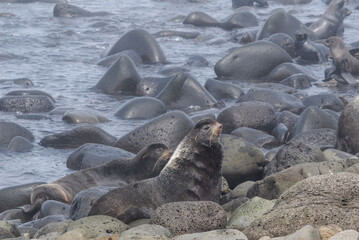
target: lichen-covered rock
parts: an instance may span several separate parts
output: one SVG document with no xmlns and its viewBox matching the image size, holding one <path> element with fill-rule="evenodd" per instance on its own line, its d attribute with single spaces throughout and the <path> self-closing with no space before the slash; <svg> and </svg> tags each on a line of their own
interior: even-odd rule
<svg viewBox="0 0 359 240">
<path fill-rule="evenodd" d="M 248 240 L 248 239 L 243 233 L 238 230 L 232 229 L 225 229 L 221 230 L 216 230 L 205 232 L 181 235 L 173 238 L 173 240 L 216 240 L 220 239 L 231 240 Z"/>
<path fill-rule="evenodd" d="M 165 227 L 174 235 L 189 233 L 193 233 L 225 228 L 227 221 L 226 213 L 222 207 L 216 203 L 208 201 L 186 201 L 184 202 L 178 202 L 168 203 L 161 206 L 156 209 L 154 213 L 151 217 L 151 224 L 157 224 Z"/>
<path fill-rule="evenodd" d="M 145 239 L 151 240 L 149 239 L 158 240 L 166 240 L 172 237 L 172 235 L 169 231 L 169 230 L 162 226 L 153 224 L 142 224 L 144 225 L 137 226 L 125 231 L 121 233 L 118 239 L 119 240 L 142 240 L 140 239 L 147 240 Z"/>
<path fill-rule="evenodd" d="M 343 231 L 339 226 L 334 224 L 329 224 L 331 225 L 323 225 L 318 227 L 319 233 L 320 231 L 321 239 L 322 240 L 327 240 L 329 239 L 336 234 Z"/>
<path fill-rule="evenodd" d="M 15 224 L 5 221 L 0 221 L 0 239 L 13 238 L 21 236 Z"/>
<path fill-rule="evenodd" d="M 322 225 L 335 224 L 344 229 L 348 229 L 359 230 L 359 223 L 356 219 L 359 212 L 357 205 L 359 198 L 359 175 L 350 173 L 337 173 L 311 177 L 297 183 L 281 195 L 272 211 L 264 215 L 261 219 L 254 221 L 251 225 L 243 231 L 249 239 L 258 239 L 262 236 L 272 236 L 270 237 L 284 236 L 294 232 L 306 225 L 314 223 L 317 225 Z"/>
</svg>

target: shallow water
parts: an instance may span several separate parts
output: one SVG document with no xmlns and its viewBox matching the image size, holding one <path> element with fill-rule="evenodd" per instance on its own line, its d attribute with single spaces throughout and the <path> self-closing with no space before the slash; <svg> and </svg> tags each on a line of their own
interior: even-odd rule
<svg viewBox="0 0 359 240">
<path fill-rule="evenodd" d="M 202 54 L 209 62 L 209 66 L 201 68 L 191 68 L 191 72 L 202 84 L 209 78 L 216 77 L 213 68 L 216 62 L 226 54 L 229 48 L 239 46 L 231 40 L 234 33 L 249 30 L 245 29 L 227 31 L 217 28 L 200 28 L 184 24 L 173 17 L 186 15 L 193 11 L 202 11 L 220 20 L 233 13 L 230 0 L 209 0 L 204 3 L 190 3 L 184 0 L 140 0 L 134 1 L 102 0 L 73 0 L 69 2 L 90 11 L 106 11 L 114 14 L 109 16 L 99 17 L 68 19 L 54 18 L 52 14 L 54 4 L 44 3 L 19 4 L 11 3 L 0 3 L 0 12 L 9 12 L 17 16 L 10 18 L 0 18 L 0 79 L 30 78 L 36 85 L 30 89 L 39 89 L 47 92 L 55 98 L 57 107 L 94 108 L 112 121 L 96 125 L 118 138 L 142 123 L 142 121 L 124 121 L 112 116 L 123 102 L 112 96 L 94 92 L 89 89 L 94 86 L 107 69 L 96 65 L 103 51 L 116 41 L 126 32 L 140 27 L 152 33 L 167 29 L 201 32 L 204 40 L 184 39 L 177 37 L 157 39 L 172 66 L 183 66 L 189 57 L 196 54 Z M 46 120 L 33 120 L 17 119 L 14 113 L 0 112 L 0 120 L 16 122 L 30 130 L 35 136 L 35 147 L 30 153 L 12 153 L 2 149 L 0 153 L 0 188 L 37 181 L 53 181 L 71 172 L 66 166 L 66 159 L 73 149 L 63 150 L 42 147 L 37 143 L 45 136 L 71 129 L 78 126 L 64 123 L 59 115 L 52 115 Z M 325 10 L 327 6 L 319 0 L 313 0 L 311 4 L 295 6 L 284 6 L 271 2 L 269 8 L 257 8 L 253 10 L 259 18 L 261 26 L 272 10 L 283 6 L 287 11 L 294 10 L 294 15 L 304 23 L 316 20 Z M 352 9 L 354 5 L 348 5 L 353 12 L 345 21 L 344 42 L 349 43 L 359 40 L 359 11 Z M 160 76 L 158 73 L 165 65 L 139 65 L 138 70 L 141 76 Z M 325 64 L 307 65 L 317 80 L 324 79 Z M 10 91 L 25 88 L 8 82 L 0 82 L 0 97 Z M 346 88 L 339 93 L 349 98 L 357 95 L 358 89 Z M 310 94 L 326 91 L 337 91 L 333 89 L 314 87 L 306 91 Z M 242 83 L 243 89 L 248 89 L 252 84 Z"/>
</svg>

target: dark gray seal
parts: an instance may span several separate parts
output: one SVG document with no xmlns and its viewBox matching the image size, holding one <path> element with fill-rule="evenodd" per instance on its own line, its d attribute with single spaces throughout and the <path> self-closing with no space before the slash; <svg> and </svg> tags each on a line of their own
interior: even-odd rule
<svg viewBox="0 0 359 240">
<path fill-rule="evenodd" d="M 149 218 L 151 214 L 156 208 L 165 203 L 183 201 L 197 201 L 206 200 L 218 202 L 221 190 L 222 178 L 221 174 L 222 158 L 222 150 L 219 141 L 219 137 L 222 129 L 222 125 L 211 119 L 203 119 L 197 123 L 193 130 L 187 134 L 176 149 L 173 155 L 166 166 L 157 177 L 139 182 L 120 188 L 111 191 L 98 199 L 90 211 L 89 215 L 107 215 L 115 217 L 127 223 L 140 218 Z"/>
<path fill-rule="evenodd" d="M 299 30 L 295 35 L 296 38 L 295 43 L 296 49 L 301 61 L 305 62 L 316 63 L 321 62 L 325 62 L 327 61 L 330 54 L 330 52 L 328 48 L 322 44 L 319 44 L 315 43 L 308 38 L 308 34 L 301 30 Z"/>
<path fill-rule="evenodd" d="M 326 11 L 325 12 L 317 22 L 315 22 L 309 26 L 309 30 L 310 29 L 317 35 L 319 39 L 326 39 L 332 36 L 336 36 L 339 28 L 342 24 L 345 17 L 351 14 L 351 13 L 348 9 L 344 8 L 344 6 L 346 2 L 346 0 L 333 0 L 329 5 Z"/>
<path fill-rule="evenodd" d="M 67 1 L 65 0 L 66 1 L 61 1 L 56 4 L 53 10 L 53 16 L 56 17 L 68 18 L 83 17 L 103 16 L 110 15 L 110 13 L 104 12 L 91 12 L 79 7 L 67 3 Z"/>
<path fill-rule="evenodd" d="M 109 49 L 105 55 L 108 56 L 123 51 L 131 49 L 137 52 L 145 63 L 167 63 L 166 58 L 160 46 L 152 35 L 146 31 L 141 29 L 137 29 L 128 32 L 124 35 Z"/>
<path fill-rule="evenodd" d="M 335 67 L 336 67 L 334 72 L 343 77 L 346 82 L 350 84 L 354 83 L 357 81 L 350 75 L 359 75 L 359 60 L 354 57 L 350 54 L 342 40 L 338 37 L 330 37 L 330 38 L 326 40 L 325 45 L 327 45 L 330 49 Z"/>
<path fill-rule="evenodd" d="M 151 144 L 138 153 L 134 158 L 126 161 L 119 161 L 115 160 L 107 164 L 102 165 L 98 167 L 83 170 L 70 174 L 51 183 L 38 186 L 32 191 L 30 199 L 32 204 L 30 208 L 23 210 L 29 214 L 33 214 L 37 212 L 45 201 L 50 200 L 54 200 L 69 204 L 71 203 L 75 195 L 82 190 L 97 186 L 120 186 L 157 176 L 169 159 L 172 152 L 163 144 L 159 143 L 157 144 Z"/>
</svg>

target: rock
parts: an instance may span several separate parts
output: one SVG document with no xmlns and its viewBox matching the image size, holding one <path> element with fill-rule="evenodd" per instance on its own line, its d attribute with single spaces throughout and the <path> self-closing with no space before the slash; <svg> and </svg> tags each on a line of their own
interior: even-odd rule
<svg viewBox="0 0 359 240">
<path fill-rule="evenodd" d="M 248 195 L 248 190 L 253 187 L 254 183 L 255 184 L 257 183 L 253 181 L 247 181 L 238 185 L 234 188 L 230 194 L 231 194 L 233 198 L 243 197 L 247 197 Z"/>
<path fill-rule="evenodd" d="M 303 99 L 303 103 L 305 107 L 312 106 L 316 106 L 321 109 L 329 109 L 338 112 L 342 111 L 344 109 L 344 105 L 340 98 L 333 94 L 329 93 L 322 93 L 320 94 L 314 95 L 307 97 Z"/>
<path fill-rule="evenodd" d="M 46 200 L 42 205 L 39 213 L 38 218 L 43 218 L 47 216 L 54 215 L 62 215 L 68 218 L 69 218 L 69 214 L 70 206 L 67 204 L 54 200 Z"/>
<path fill-rule="evenodd" d="M 18 226 L 18 228 L 24 227 L 28 227 L 33 228 L 38 230 L 39 229 L 45 226 L 50 223 L 58 222 L 62 222 L 68 220 L 68 218 L 62 215 L 52 215 L 39 219 L 33 220 L 29 222 L 27 222 Z"/>
<path fill-rule="evenodd" d="M 93 216 L 82 218 L 73 222 L 70 223 L 67 232 L 69 232 L 73 230 L 84 230 L 85 232 L 85 236 L 88 238 L 94 238 L 98 236 L 102 233 L 112 234 L 119 233 L 120 233 L 128 229 L 128 226 L 119 220 L 116 219 L 112 217 L 101 215 L 96 215 L 98 216 Z"/>
<path fill-rule="evenodd" d="M 284 124 L 288 129 L 289 130 L 293 129 L 292 128 L 296 123 L 299 118 L 299 116 L 291 112 L 287 111 L 280 112 L 276 119 L 276 122 L 279 124 Z"/>
<path fill-rule="evenodd" d="M 63 234 L 55 239 L 58 240 L 69 240 L 73 239 L 80 240 L 87 240 L 87 234 L 86 230 L 82 229 L 73 229 L 75 230 L 68 231 Z"/>
<path fill-rule="evenodd" d="M 272 42 L 276 44 L 282 48 L 293 58 L 297 56 L 295 45 L 295 43 L 292 37 L 287 34 L 278 32 L 280 33 L 275 33 L 270 36 L 267 40 Z"/>
<path fill-rule="evenodd" d="M 221 99 L 237 99 L 244 94 L 242 90 L 237 86 L 236 85 L 212 79 L 208 79 L 205 83 L 204 86 L 210 94 L 218 100 Z"/>
<path fill-rule="evenodd" d="M 358 139 L 359 129 L 359 125 L 357 120 L 359 116 L 359 96 L 356 96 L 350 103 L 346 105 L 340 116 L 338 127 L 338 149 L 349 153 L 356 154 L 359 150 L 359 143 L 355 140 Z"/>
<path fill-rule="evenodd" d="M 34 141 L 34 137 L 32 133 L 28 130 L 25 128 L 21 126 L 16 123 L 10 122 L 0 122 L 0 130 L 1 134 L 0 139 L 0 145 L 8 145 L 13 138 L 17 136 L 20 136 L 25 138 L 30 141 Z"/>
<path fill-rule="evenodd" d="M 221 134 L 220 141 L 222 145 L 223 153 L 223 160 L 222 173 L 224 177 L 228 182 L 229 185 L 232 189 L 241 183 L 250 180 L 254 181 L 262 178 L 263 170 L 265 163 L 264 156 L 260 149 L 253 145 L 246 142 L 242 139 L 238 137 L 225 134 Z"/>
<path fill-rule="evenodd" d="M 178 236 L 173 238 L 173 240 L 195 240 L 193 239 L 200 240 L 216 240 L 220 239 L 231 240 L 248 240 L 248 238 L 241 232 L 237 230 L 233 229 L 224 229 L 222 230 L 216 230 L 205 232 L 200 233 L 186 234 Z"/>
<path fill-rule="evenodd" d="M 259 130 L 249 128 L 245 127 L 241 127 L 231 132 L 231 134 L 242 138 L 246 141 L 255 145 L 260 148 L 269 148 L 278 144 L 278 142 L 274 137 L 263 132 Z"/>
<path fill-rule="evenodd" d="M 253 222 L 250 227 L 242 231 L 251 239 L 257 239 L 263 236 L 270 236 L 272 237 L 283 236 L 296 231 L 300 228 L 308 224 L 324 225 L 335 224 L 344 229 L 358 229 L 358 222 L 354 220 L 358 210 L 354 207 L 359 197 L 359 187 L 357 183 L 359 180 L 359 175 L 348 173 L 338 173 L 336 174 L 328 174 L 309 178 L 297 183 L 281 195 L 272 211 L 266 214 L 260 219 Z"/>
<path fill-rule="evenodd" d="M 127 134 L 118 139 L 113 146 L 118 147 L 133 153 L 137 153 L 146 146 L 152 143 L 157 143 L 159 142 L 164 144 L 170 148 L 176 147 L 185 135 L 193 128 L 194 124 L 192 120 L 190 120 L 186 114 L 180 111 L 172 111 L 155 118 L 151 120 L 131 131 Z"/>
<path fill-rule="evenodd" d="M 275 113 L 273 106 L 267 103 L 261 102 L 243 102 L 230 107 L 225 109 L 218 115 L 217 119 L 223 126 L 223 133 L 229 133 L 236 129 L 240 127 L 247 127 L 265 131 L 271 131 L 276 124 Z"/>
<path fill-rule="evenodd" d="M 138 226 L 137 226 L 125 231 L 121 233 L 118 239 L 119 240 L 136 240 L 134 239 L 142 240 L 140 239 L 147 240 L 145 239 L 151 240 L 149 239 L 158 240 L 166 240 L 172 237 L 172 235 L 169 231 L 168 229 L 159 225 L 151 224 L 146 224 Z"/>
<path fill-rule="evenodd" d="M 132 158 L 135 156 L 134 154 L 119 148 L 100 144 L 86 143 L 78 148 L 73 152 L 71 153 L 67 159 L 66 166 L 71 169 L 75 170 L 79 170 L 99 166 L 117 159 L 123 159 Z"/>
<path fill-rule="evenodd" d="M 357 231 L 351 230 L 347 230 L 336 234 L 329 239 L 330 240 L 357 240 L 359 237 L 359 233 Z"/>
<path fill-rule="evenodd" d="M 251 90 L 239 98 L 237 102 L 244 102 L 255 101 L 266 102 L 272 105 L 276 111 L 280 112 L 286 110 L 292 112 L 296 114 L 300 114 L 304 109 L 305 108 L 301 100 L 291 95 L 277 91 L 268 89 L 266 90 Z"/>
<path fill-rule="evenodd" d="M 260 218 L 261 216 L 272 209 L 275 203 L 271 201 L 257 197 L 254 197 L 236 209 L 229 220 L 228 221 L 227 227 L 233 229 L 237 229 L 241 231 L 248 227 L 251 223 L 253 221 Z"/>
<path fill-rule="evenodd" d="M 323 151 L 323 153 L 328 161 L 343 161 L 352 159 L 356 159 L 358 158 L 353 155 L 336 149 L 327 149 Z"/>
<path fill-rule="evenodd" d="M 131 49 L 127 50 L 125 50 L 120 52 L 106 57 L 98 61 L 97 64 L 98 65 L 106 67 L 109 67 L 118 60 L 121 56 L 125 56 L 131 59 L 136 66 L 143 64 L 143 62 L 141 56 L 135 51 Z"/>
<path fill-rule="evenodd" d="M 229 201 L 229 202 L 222 205 L 223 209 L 226 211 L 227 217 L 227 218 L 231 217 L 232 213 L 239 207 L 244 203 L 248 201 L 249 199 L 246 197 L 239 197 Z"/>
<path fill-rule="evenodd" d="M 282 144 L 286 142 L 288 135 L 288 128 L 282 123 L 280 123 L 273 129 L 272 134 L 279 143 Z"/>
<path fill-rule="evenodd" d="M 105 73 L 94 87 L 95 90 L 99 90 L 104 93 L 111 94 L 121 93 L 119 94 L 135 95 L 136 89 L 137 84 L 140 82 L 141 78 L 134 64 L 131 59 L 126 56 L 122 56 L 117 59 L 115 63 L 111 65 L 109 69 Z"/>
<path fill-rule="evenodd" d="M 268 176 L 276 172 L 279 172 L 285 169 L 298 164 L 303 163 L 318 162 L 327 161 L 324 155 L 320 149 L 315 147 L 311 145 L 307 145 L 302 142 L 297 142 L 295 143 L 289 143 L 283 146 L 278 152 L 272 161 L 266 166 L 265 171 L 265 175 Z"/>
<path fill-rule="evenodd" d="M 115 142 L 117 138 L 109 134 L 100 128 L 93 126 L 81 126 L 68 131 L 44 137 L 40 142 L 40 146 L 41 145 L 45 147 L 62 148 L 76 148 L 86 143 L 97 143 L 107 145 L 111 145 Z"/>
<path fill-rule="evenodd" d="M 298 143 L 302 142 L 308 145 L 310 145 L 319 148 L 325 147 L 326 149 L 327 147 L 334 148 L 335 146 L 337 141 L 336 132 L 335 130 L 327 128 L 322 128 L 318 129 L 315 129 L 303 132 L 300 133 L 290 140 L 290 143 Z"/>
<path fill-rule="evenodd" d="M 206 58 L 205 58 L 201 55 L 194 55 L 190 57 L 186 60 L 186 66 L 197 67 L 203 67 L 208 66 L 209 63 Z"/>
<path fill-rule="evenodd" d="M 284 79 L 280 81 L 280 85 L 281 84 L 297 89 L 306 89 L 312 87 L 311 80 L 312 79 L 305 74 L 301 73 L 296 73 L 298 74 L 293 74 Z"/>
<path fill-rule="evenodd" d="M 0 221 L 0 239 L 13 238 L 19 237 L 20 235 L 20 234 L 15 224 L 5 221 Z"/>
<path fill-rule="evenodd" d="M 267 80 L 271 82 L 278 83 L 289 77 L 290 77 L 296 74 L 300 74 L 305 75 L 307 79 L 308 79 L 312 82 L 317 81 L 312 77 L 310 76 L 314 75 L 305 67 L 291 62 L 285 62 L 272 69 L 272 70 L 269 74 L 268 72 Z"/>
<path fill-rule="evenodd" d="M 336 130 L 338 127 L 338 122 L 331 115 L 316 107 L 307 107 L 302 113 L 294 126 L 291 130 L 289 136 L 289 140 L 293 138 L 295 136 L 303 132 L 312 130 L 314 129 L 327 128 Z"/>
<path fill-rule="evenodd" d="M 128 32 L 121 37 L 107 52 L 106 55 L 107 56 L 123 51 L 131 49 L 136 51 L 142 58 L 143 62 L 148 63 L 166 63 L 167 61 L 165 56 L 160 46 L 152 35 L 146 31 L 141 29 L 137 29 Z"/>
<path fill-rule="evenodd" d="M 73 109 L 75 110 L 70 110 L 65 112 L 62 118 L 62 120 L 63 120 L 69 123 L 77 123 L 75 124 L 82 123 L 99 123 L 108 122 L 109 120 L 105 117 L 98 113 L 92 110 L 84 109 Z"/>
<path fill-rule="evenodd" d="M 1 98 L 0 99 L 0 111 L 9 112 L 35 113 L 42 112 L 48 112 L 55 108 L 53 101 L 48 97 L 43 95 L 30 95 L 20 96 L 8 95 L 10 96 L 5 96 Z"/>
<path fill-rule="evenodd" d="M 183 66 L 167 66 L 169 67 L 165 67 L 159 71 L 159 74 L 163 75 L 170 76 L 174 75 L 180 72 L 184 72 L 187 73 L 191 71 L 187 68 Z"/>
<path fill-rule="evenodd" d="M 167 30 L 163 30 L 154 34 L 154 36 L 159 37 L 181 37 L 185 39 L 194 39 L 201 35 L 201 33 L 196 31 L 197 32 L 185 32 L 181 31 Z"/>
<path fill-rule="evenodd" d="M 250 11 L 244 10 L 243 9 L 234 13 L 227 17 L 222 21 L 220 25 L 223 29 L 227 30 L 231 30 L 237 28 L 242 28 L 258 26 L 258 20 L 256 16 L 252 13 Z"/>
<path fill-rule="evenodd" d="M 139 98 L 134 98 L 130 100 L 125 103 L 116 111 L 115 116 L 125 120 L 132 119 L 150 119 L 158 116 L 165 113 L 166 111 L 166 107 L 163 102 L 155 98 L 149 97 L 137 97 Z"/>
<path fill-rule="evenodd" d="M 227 55 L 217 62 L 214 69 L 217 76 L 220 77 L 233 77 L 242 79 L 246 79 L 257 80 L 265 77 L 276 67 L 282 63 L 287 62 L 292 62 L 292 58 L 282 48 L 275 44 L 271 42 L 267 41 L 258 41 L 236 48 Z"/>
<path fill-rule="evenodd" d="M 307 225 L 301 228 L 301 229 L 290 235 L 285 237 L 284 240 L 298 240 L 303 239 L 318 240 L 322 240 L 321 237 L 320 233 L 317 228 L 313 225 Z"/>
<path fill-rule="evenodd" d="M 318 227 L 318 229 L 320 233 L 321 236 L 321 240 L 327 240 L 329 239 L 336 234 L 343 231 L 340 227 L 334 224 L 329 224 L 331 225 L 323 225 Z"/>
<path fill-rule="evenodd" d="M 140 82 L 137 84 L 136 89 L 136 95 L 139 96 L 147 96 L 156 97 L 163 89 L 173 77 L 174 76 L 169 76 L 171 77 L 166 77 L 162 78 L 158 77 L 146 77 L 142 78 Z"/>
<path fill-rule="evenodd" d="M 27 152 L 31 151 L 31 150 L 34 146 L 29 140 L 21 136 L 17 136 L 13 138 L 8 145 L 7 150 L 11 152 Z"/>
<path fill-rule="evenodd" d="M 41 228 L 35 233 L 33 237 L 35 238 L 39 238 L 44 235 L 55 232 L 59 234 L 60 234 L 65 231 L 68 227 L 71 221 L 72 220 L 65 220 L 67 221 L 59 222 L 50 223 Z"/>
<path fill-rule="evenodd" d="M 191 13 L 187 15 L 183 22 L 183 24 L 191 24 L 195 26 L 202 27 L 220 26 L 220 22 L 207 14 L 202 12 L 191 12 Z"/>
<path fill-rule="evenodd" d="M 157 208 L 151 217 L 151 224 L 157 224 L 165 227 L 174 235 L 207 231 L 224 228 L 227 222 L 227 218 L 225 212 L 221 206 L 216 203 L 209 201 L 189 201 L 185 202 L 178 202 L 168 203 L 161 206 Z"/>
</svg>

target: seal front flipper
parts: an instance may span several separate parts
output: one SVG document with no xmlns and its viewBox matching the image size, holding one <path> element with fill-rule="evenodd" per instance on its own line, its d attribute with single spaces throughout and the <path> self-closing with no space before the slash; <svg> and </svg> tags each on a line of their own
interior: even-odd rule
<svg viewBox="0 0 359 240">
<path fill-rule="evenodd" d="M 359 81 L 355 79 L 353 75 L 347 72 L 342 71 L 344 72 L 341 73 L 341 77 L 345 80 L 346 83 L 350 84 L 354 84 L 359 82 Z"/>
</svg>

